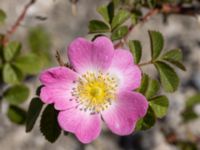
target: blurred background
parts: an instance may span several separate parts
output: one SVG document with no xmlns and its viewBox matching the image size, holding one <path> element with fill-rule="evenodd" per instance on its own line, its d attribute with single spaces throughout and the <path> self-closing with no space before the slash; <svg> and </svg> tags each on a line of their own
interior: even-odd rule
<svg viewBox="0 0 200 150">
<path fill-rule="evenodd" d="M 195 150 L 195 147 L 189 143 L 189 149 L 187 142 L 182 144 L 182 146 L 178 146 L 172 142 L 178 138 L 182 141 L 190 141 L 194 136 L 199 139 L 195 141 L 198 146 L 197 149 L 200 149 L 200 119 L 195 119 L 182 125 L 182 119 L 181 114 L 184 109 L 186 99 L 199 92 L 200 88 L 200 21 L 195 17 L 175 15 L 170 16 L 165 24 L 162 15 L 155 15 L 143 25 L 138 25 L 130 35 L 129 39 L 141 40 L 144 51 L 142 58 L 144 60 L 150 60 L 150 44 L 148 36 L 148 30 L 157 30 L 161 32 L 165 39 L 165 48 L 170 49 L 178 47 L 183 51 L 183 62 L 186 67 L 187 71 L 177 70 L 181 80 L 180 88 L 174 93 L 167 95 L 170 101 L 170 106 L 167 116 L 162 119 L 157 121 L 156 125 L 147 131 L 136 132 L 130 136 L 120 137 L 113 134 L 107 129 L 103 128 L 101 135 L 95 142 L 87 145 L 83 145 L 76 140 L 73 135 L 66 136 L 62 135 L 54 144 L 47 142 L 39 130 L 39 123 L 36 124 L 32 132 L 25 134 L 25 127 L 11 123 L 9 119 L 6 117 L 4 109 L 6 109 L 7 104 L 2 103 L 2 113 L 0 113 L 0 150 L 83 150 L 81 149 L 89 150 L 161 150 Z M 45 67 L 58 65 L 55 58 L 56 49 L 61 52 L 64 59 L 67 60 L 66 55 L 66 47 L 71 41 L 77 37 L 83 37 L 92 38 L 88 33 L 88 23 L 90 19 L 100 18 L 96 11 L 97 7 L 108 2 L 108 0 L 80 0 L 76 6 L 77 8 L 76 16 L 72 15 L 71 3 L 67 0 L 38 0 L 35 4 L 31 6 L 16 33 L 10 39 L 17 40 L 23 43 L 23 51 L 25 52 L 34 47 L 34 42 L 32 37 L 41 36 L 45 38 L 44 42 L 46 54 L 43 58 L 52 61 Z M 0 0 L 0 8 L 4 10 L 8 16 L 4 26 L 0 26 L 0 31 L 5 32 L 11 27 L 27 3 L 27 0 Z M 35 88 L 40 85 L 37 76 L 31 76 L 25 80 L 31 90 L 30 98 L 22 105 L 26 110 L 35 92 Z M 148 66 L 143 68 L 144 72 L 148 72 L 153 77 L 158 77 L 153 67 Z M 195 105 L 195 112 L 200 115 L 200 105 Z"/>
</svg>

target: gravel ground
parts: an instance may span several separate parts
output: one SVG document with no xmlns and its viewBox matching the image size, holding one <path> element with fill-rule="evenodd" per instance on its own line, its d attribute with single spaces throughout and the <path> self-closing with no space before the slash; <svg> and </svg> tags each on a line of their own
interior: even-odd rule
<svg viewBox="0 0 200 150">
<path fill-rule="evenodd" d="M 166 40 L 165 43 L 165 48 L 168 49 L 179 47 L 184 51 L 184 63 L 187 69 L 187 73 L 177 70 L 181 78 L 181 86 L 177 92 L 168 95 L 170 102 L 170 107 L 167 117 L 157 122 L 157 124 L 150 130 L 143 132 L 136 133 L 133 135 L 125 137 L 120 137 L 113 135 L 109 130 L 105 129 L 99 138 L 93 143 L 85 146 L 80 144 L 72 135 L 67 136 L 61 136 L 55 144 L 51 144 L 47 142 L 39 131 L 38 125 L 37 124 L 32 133 L 26 134 L 23 126 L 18 126 L 11 123 L 7 119 L 4 114 L 0 114 L 0 149 L 5 150 L 64 150 L 77 150 L 85 148 L 87 150 L 118 150 L 122 149 L 133 150 L 178 150 L 175 146 L 167 144 L 163 134 L 160 130 L 161 127 L 166 130 L 171 129 L 175 130 L 179 138 L 183 139 L 187 138 L 186 134 L 188 130 L 196 135 L 200 135 L 200 121 L 199 119 L 186 125 L 180 125 L 181 119 L 180 114 L 184 107 L 184 101 L 191 95 L 200 90 L 200 72 L 199 68 L 200 62 L 200 25 L 195 18 L 178 16 L 171 16 L 169 19 L 167 24 L 163 24 L 161 15 L 159 15 L 152 18 L 144 26 L 138 26 L 130 36 L 131 39 L 138 39 L 142 41 L 144 52 L 143 59 L 144 61 L 149 59 L 149 45 L 148 30 L 160 30 L 163 34 Z M 26 48 L 27 28 L 42 24 L 49 32 L 52 36 L 52 54 L 54 49 L 61 49 L 64 54 L 66 45 L 75 38 L 79 36 L 86 36 L 88 31 L 87 27 L 89 19 L 100 17 L 95 11 L 96 7 L 106 2 L 106 0 L 82 0 L 78 5 L 78 9 L 77 16 L 73 16 L 71 12 L 71 8 L 70 4 L 67 0 L 63 1 L 59 0 L 40 0 L 33 6 L 32 6 L 17 32 L 13 37 L 13 39 L 17 39 L 24 42 Z M 18 16 L 27 0 L 1 0 L 0 7 L 6 11 L 8 18 L 6 24 L 6 28 L 1 28 L 0 31 L 4 31 L 12 25 L 17 16 Z M 150 73 L 152 77 L 156 77 L 154 68 L 150 66 L 151 67 L 143 67 L 144 71 Z M 34 18 L 38 16 L 48 17 L 46 21 L 41 21 Z M 33 89 L 39 83 L 35 82 L 29 85 Z"/>
</svg>

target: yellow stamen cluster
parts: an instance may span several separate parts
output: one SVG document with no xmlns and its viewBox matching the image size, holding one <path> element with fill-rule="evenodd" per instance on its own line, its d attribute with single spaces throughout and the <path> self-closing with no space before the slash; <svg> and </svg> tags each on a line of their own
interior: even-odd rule
<svg viewBox="0 0 200 150">
<path fill-rule="evenodd" d="M 104 74 L 101 72 L 95 73 L 87 72 L 81 76 L 75 84 L 75 86 L 72 91 L 72 96 L 74 97 L 78 104 L 77 108 L 84 111 L 88 111 L 92 113 L 98 113 L 101 111 L 105 110 L 112 102 L 113 99 L 114 101 L 116 94 L 115 96 L 117 85 L 117 83 L 114 77 L 111 77 L 109 73 L 105 74 Z"/>
</svg>

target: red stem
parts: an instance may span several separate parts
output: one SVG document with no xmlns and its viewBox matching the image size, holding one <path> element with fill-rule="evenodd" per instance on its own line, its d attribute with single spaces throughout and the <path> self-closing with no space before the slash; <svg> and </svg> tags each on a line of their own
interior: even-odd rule
<svg viewBox="0 0 200 150">
<path fill-rule="evenodd" d="M 145 21 L 146 22 L 149 18 L 150 17 L 158 13 L 160 11 L 157 9 L 152 9 L 142 18 L 141 18 L 140 22 L 137 24 L 142 23 L 142 25 Z M 123 39 L 125 42 L 127 41 L 128 37 L 134 28 L 135 27 L 132 23 L 129 27 L 129 31 L 128 32 Z M 123 43 L 121 39 L 119 42 L 114 45 L 115 49 L 123 46 L 124 45 L 124 41 Z"/>
<path fill-rule="evenodd" d="M 200 14 L 200 8 L 197 8 L 193 6 L 189 7 L 186 7 L 179 5 L 163 4 L 162 6 L 158 8 L 150 9 L 148 13 L 144 16 L 141 19 L 138 23 L 139 24 L 143 24 L 151 17 L 159 13 L 160 12 L 164 14 L 178 14 L 185 15 L 194 16 L 198 14 Z M 128 37 L 134 28 L 135 27 L 133 24 L 129 26 L 129 30 L 127 34 L 126 34 L 124 38 L 114 45 L 115 48 L 123 47 L 124 43 L 126 43 L 126 42 L 128 38 Z"/>
<path fill-rule="evenodd" d="M 37 1 L 35 0 L 29 0 L 31 1 L 27 4 L 25 6 L 20 15 L 17 19 L 15 23 L 13 25 L 10 30 L 7 31 L 5 36 L 3 40 L 3 45 L 6 45 L 8 43 L 9 39 L 16 31 L 25 17 L 26 14 L 31 5 L 32 5 Z"/>
</svg>

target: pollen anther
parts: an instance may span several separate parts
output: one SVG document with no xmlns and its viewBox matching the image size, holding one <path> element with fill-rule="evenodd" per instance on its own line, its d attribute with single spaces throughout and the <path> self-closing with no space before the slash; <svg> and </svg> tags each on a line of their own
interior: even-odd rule
<svg viewBox="0 0 200 150">
<path fill-rule="evenodd" d="M 74 86 L 71 93 L 74 98 L 76 98 L 77 106 L 78 104 L 77 109 L 78 107 L 80 111 L 89 111 L 91 115 L 92 114 L 100 113 L 100 112 L 105 110 L 106 109 L 112 104 L 112 100 L 114 100 L 116 95 L 115 96 L 117 85 L 116 79 L 113 77 L 108 73 L 105 74 L 99 71 L 100 72 L 95 73 L 91 72 L 87 72 L 81 76 L 79 78 L 75 83 L 74 81 Z"/>
</svg>

